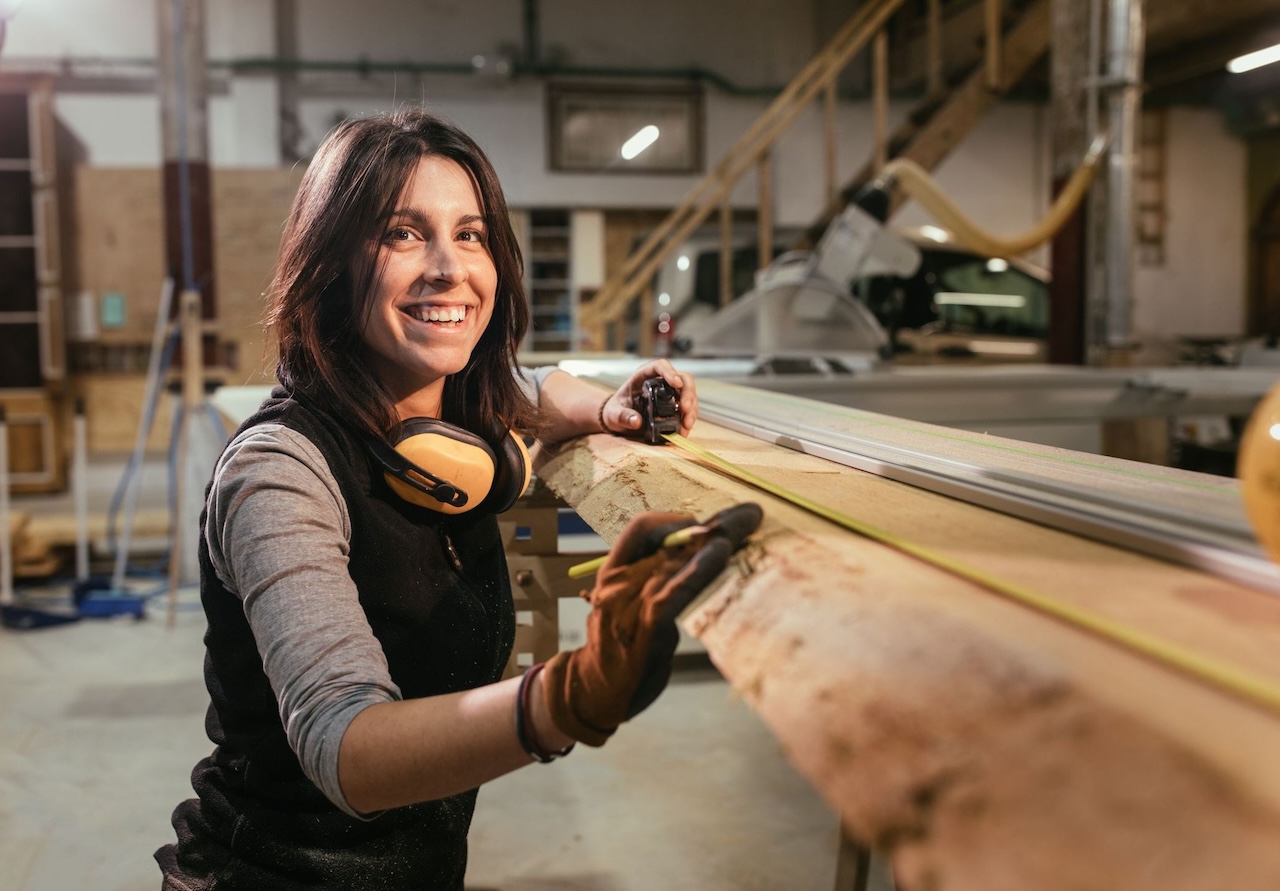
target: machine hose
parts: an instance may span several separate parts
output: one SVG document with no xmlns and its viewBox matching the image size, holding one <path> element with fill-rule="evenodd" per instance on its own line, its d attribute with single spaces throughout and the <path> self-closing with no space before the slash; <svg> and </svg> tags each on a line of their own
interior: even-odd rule
<svg viewBox="0 0 1280 891">
<path fill-rule="evenodd" d="M 1012 257 L 1028 251 L 1053 237 L 1072 215 L 1091 184 L 1108 140 L 1107 134 L 1099 134 L 1045 216 L 1029 230 L 1015 237 L 1000 237 L 987 232 L 976 224 L 948 199 L 927 171 L 910 159 L 900 158 L 888 162 L 872 185 L 887 191 L 895 186 L 916 200 L 963 244 L 979 253 L 995 257 Z"/>
</svg>

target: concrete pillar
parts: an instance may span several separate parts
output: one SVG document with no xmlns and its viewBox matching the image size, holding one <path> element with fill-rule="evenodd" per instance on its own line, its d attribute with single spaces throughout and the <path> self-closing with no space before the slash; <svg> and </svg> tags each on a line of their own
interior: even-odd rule
<svg viewBox="0 0 1280 891">
<path fill-rule="evenodd" d="M 299 113 L 299 83 L 297 70 L 288 65 L 298 60 L 297 15 L 295 0 L 275 0 L 275 35 L 276 57 L 285 66 L 280 69 L 278 77 L 278 123 L 280 163 L 290 165 L 302 160 L 302 131 Z"/>
<path fill-rule="evenodd" d="M 1084 156 L 1088 142 L 1089 20 L 1089 3 L 1084 0 L 1052 0 L 1051 5 L 1050 127 L 1052 192 L 1055 198 Z M 1086 199 L 1054 238 L 1051 248 L 1052 283 L 1050 289 L 1049 362 L 1062 364 L 1084 364 L 1086 356 L 1085 320 L 1088 285 L 1086 250 L 1090 202 Z"/>
<path fill-rule="evenodd" d="M 179 292 L 192 289 L 200 292 L 202 318 L 216 318 L 216 294 L 213 270 L 211 181 L 209 168 L 208 101 L 205 49 L 205 0 L 157 0 L 159 75 L 163 161 L 163 182 L 166 264 Z"/>
<path fill-rule="evenodd" d="M 212 417 L 204 398 L 204 368 L 216 363 L 216 337 L 203 334 L 201 322 L 216 318 L 212 241 L 212 203 L 209 155 L 204 0 L 157 0 L 159 76 L 163 154 L 163 186 L 166 262 L 180 297 L 174 308 L 185 324 L 182 350 L 175 363 L 182 370 L 184 382 L 177 435 L 177 475 L 173 496 L 176 502 L 174 533 L 170 542 L 170 604 L 178 585 L 198 582 L 197 542 L 203 490 L 222 442 L 210 428 Z"/>
</svg>

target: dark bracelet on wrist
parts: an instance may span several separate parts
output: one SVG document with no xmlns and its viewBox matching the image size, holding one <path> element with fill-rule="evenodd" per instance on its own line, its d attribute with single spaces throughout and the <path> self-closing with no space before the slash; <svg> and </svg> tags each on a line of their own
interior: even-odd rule
<svg viewBox="0 0 1280 891">
<path fill-rule="evenodd" d="M 600 405 L 598 412 L 598 422 L 602 432 L 611 433 L 613 432 L 606 425 L 604 417 L 604 412 L 609 400 L 606 398 Z"/>
<path fill-rule="evenodd" d="M 531 759 L 540 763 L 549 763 L 568 754 L 574 749 L 575 742 L 560 750 L 547 750 L 537 741 L 535 729 L 529 716 L 531 688 L 538 675 L 544 667 L 544 663 L 537 663 L 526 671 L 521 678 L 516 698 L 515 711 L 516 734 L 521 747 Z"/>
</svg>

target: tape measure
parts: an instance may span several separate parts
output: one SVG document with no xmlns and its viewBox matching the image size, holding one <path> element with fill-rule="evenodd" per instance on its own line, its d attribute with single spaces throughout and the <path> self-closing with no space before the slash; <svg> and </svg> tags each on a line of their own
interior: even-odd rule
<svg viewBox="0 0 1280 891">
<path fill-rule="evenodd" d="M 726 475 L 778 498 L 851 531 L 924 561 L 938 568 L 981 586 L 997 594 L 1105 639 L 1203 682 L 1213 685 L 1254 705 L 1280 715 L 1280 685 L 1244 670 L 1187 650 L 1171 642 L 1111 620 L 1090 611 L 1057 600 L 1021 585 L 1012 583 L 933 550 L 914 543 L 798 494 L 756 475 L 677 434 L 665 436 L 667 441 Z"/>
</svg>

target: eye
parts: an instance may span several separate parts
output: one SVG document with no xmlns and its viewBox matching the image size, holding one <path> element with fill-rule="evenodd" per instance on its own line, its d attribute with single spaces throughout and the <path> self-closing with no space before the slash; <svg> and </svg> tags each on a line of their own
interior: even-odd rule
<svg viewBox="0 0 1280 891">
<path fill-rule="evenodd" d="M 460 240 L 468 241 L 480 244 L 484 244 L 486 239 L 483 231 L 473 228 L 466 229 L 459 233 Z"/>
<path fill-rule="evenodd" d="M 410 240 L 413 236 L 412 232 L 408 229 L 404 227 L 393 227 L 384 235 L 384 240 L 390 242 L 400 242 Z"/>
</svg>

